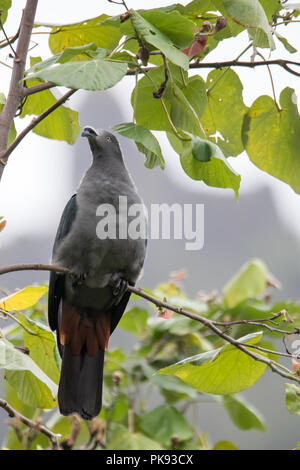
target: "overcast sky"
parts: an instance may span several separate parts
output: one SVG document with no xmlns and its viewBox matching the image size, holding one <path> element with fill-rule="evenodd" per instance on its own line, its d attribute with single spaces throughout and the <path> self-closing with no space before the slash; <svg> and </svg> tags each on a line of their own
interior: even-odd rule
<svg viewBox="0 0 300 470">
<path fill-rule="evenodd" d="M 33 231 L 47 231 L 57 216 L 57 207 L 61 205 L 61 200 L 69 194 L 71 181 L 67 175 L 72 161 L 72 148 L 68 144 L 48 140 L 31 133 L 18 147 L 11 157 L 0 185 L 0 214 L 8 218 L 8 225 L 2 236 L 3 240 L 8 243 L 21 233 L 29 234 Z M 242 175 L 241 192 L 254 191 L 263 184 L 270 187 L 277 207 L 283 220 L 300 236 L 300 197 L 286 184 L 262 172 L 251 163 L 245 154 L 235 158 L 230 158 L 230 165 Z M 102 1 L 87 0 L 83 2 L 78 0 L 39 0 L 36 22 L 59 23 L 70 23 L 94 17 L 102 13 L 115 15 L 122 11 L 121 7 Z M 257 96 L 264 94 L 272 95 L 270 80 L 266 68 L 259 67 L 254 70 L 248 69 L 236 69 L 244 85 L 244 98 L 246 105 L 250 106 Z M 202 183 L 193 181 L 184 174 L 177 156 L 159 132 L 159 138 L 170 171 L 179 184 L 189 185 L 194 190 L 214 192 L 221 197 L 234 197 L 233 191 L 209 188 Z M 247 43 L 247 32 L 236 38 L 223 41 L 218 48 L 210 53 L 205 60 L 210 61 L 234 59 L 243 49 Z M 132 120 L 132 110 L 130 104 L 130 96 L 134 83 L 132 78 L 127 77 L 113 89 L 122 107 L 125 120 Z M 272 71 L 278 98 L 282 89 L 288 86 L 294 88 L 299 96 L 299 81 L 296 76 L 287 73 L 278 67 L 273 66 Z M 12 35 L 16 32 L 25 0 L 14 1 L 6 24 L 7 34 Z M 287 27 L 281 27 L 280 33 L 286 36 L 294 47 L 300 48 L 299 22 Z M 31 55 L 41 55 L 44 60 L 52 54 L 47 45 L 47 35 L 37 35 L 36 40 L 40 44 L 31 51 Z M 10 70 L 0 64 L 1 92 L 7 93 Z M 69 106 L 77 110 L 84 98 L 86 92 L 77 92 L 69 102 Z M 143 1 L 143 8 L 149 8 L 172 4 L 175 0 L 155 1 Z M 280 43 L 272 54 L 272 58 L 289 56 Z M 141 2 L 136 0 L 127 0 L 128 7 L 141 8 Z M 1 51 L 0 59 L 11 64 L 12 60 L 7 57 L 8 50 Z M 22 129 L 28 120 L 19 120 L 18 130 Z M 299 52 L 292 56 L 293 60 L 300 61 Z M 204 79 L 209 70 L 200 72 Z M 242 58 L 248 61 L 251 52 Z M 115 123 L 108 123 L 108 128 Z"/>
</svg>

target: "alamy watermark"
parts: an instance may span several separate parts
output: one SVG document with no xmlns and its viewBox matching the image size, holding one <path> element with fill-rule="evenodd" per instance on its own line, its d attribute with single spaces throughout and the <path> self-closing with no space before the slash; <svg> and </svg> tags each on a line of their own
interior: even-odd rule
<svg viewBox="0 0 300 470">
<path fill-rule="evenodd" d="M 143 204 L 130 204 L 126 196 L 119 196 L 119 203 L 117 208 L 113 205 L 108 203 L 99 205 L 96 212 L 96 216 L 100 218 L 97 224 L 96 231 L 98 238 L 102 240 L 107 239 L 151 239 L 156 240 L 160 239 L 167 240 L 173 239 L 178 240 L 185 240 L 185 249 L 189 251 L 201 250 L 204 245 L 204 204 L 184 204 L 174 203 L 170 205 L 165 203 L 159 204 L 151 204 L 149 211 Z"/>
</svg>

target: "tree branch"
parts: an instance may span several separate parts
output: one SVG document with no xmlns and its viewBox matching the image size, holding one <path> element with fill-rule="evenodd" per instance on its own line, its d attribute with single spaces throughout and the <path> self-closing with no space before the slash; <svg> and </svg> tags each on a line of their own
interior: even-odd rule
<svg viewBox="0 0 300 470">
<path fill-rule="evenodd" d="M 189 69 L 195 69 L 208 68 L 221 69 L 225 67 L 242 67 L 255 68 L 256 66 L 277 65 L 282 67 L 289 72 L 297 76 L 300 76 L 300 72 L 296 72 L 288 66 L 292 65 L 300 67 L 300 63 L 294 61 L 279 59 L 273 59 L 275 60 L 258 61 L 254 62 L 250 62 L 234 60 L 221 62 L 213 62 L 209 63 L 205 62 L 193 62 L 189 64 Z M 137 73 L 142 73 L 150 71 L 158 68 L 154 66 L 152 67 L 143 67 L 138 70 L 133 69 L 127 70 L 127 75 L 134 75 Z"/>
<path fill-rule="evenodd" d="M 24 424 L 29 427 L 38 431 L 47 436 L 50 440 L 52 444 L 52 449 L 55 450 L 59 449 L 59 438 L 62 436 L 59 434 L 55 434 L 44 425 L 36 421 L 31 420 L 20 413 L 13 408 L 4 400 L 0 398 L 0 407 L 4 409 L 8 413 L 9 417 L 18 419 Z"/>
<path fill-rule="evenodd" d="M 0 116 L 0 154 L 6 151 L 7 147 L 10 128 L 15 115 L 23 97 L 23 83 L 20 81 L 23 79 L 28 49 L 32 30 L 36 11 L 37 4 L 38 0 L 27 0 L 25 8 L 24 8 L 19 30 L 19 36 L 13 66 L 8 96 L 2 112 Z M 1 178 L 6 160 L 5 157 L 0 166 L 0 178 Z"/>
<path fill-rule="evenodd" d="M 38 124 L 50 114 L 54 111 L 62 104 L 71 96 L 78 90 L 74 89 L 71 89 L 64 95 L 52 105 L 37 117 L 32 119 L 31 123 L 20 133 L 9 147 L 0 154 L 0 162 L 3 169 L 10 155 L 13 151 L 30 131 Z M 1 170 L 0 173 L 1 176 Z"/>
<path fill-rule="evenodd" d="M 49 82 L 45 82 L 40 84 L 26 88 L 24 88 L 23 93 L 23 97 L 26 97 L 35 93 L 37 93 L 48 89 L 57 86 L 54 84 Z"/>
<path fill-rule="evenodd" d="M 288 369 L 274 361 L 260 354 L 256 354 L 250 351 L 251 346 L 244 344 L 237 340 L 229 336 L 224 332 L 219 329 L 216 325 L 220 323 L 197 314 L 188 311 L 179 307 L 176 307 L 163 300 L 158 299 L 145 292 L 139 288 L 131 286 L 127 286 L 129 291 L 147 300 L 152 303 L 157 307 L 161 309 L 166 309 L 187 317 L 201 323 L 202 324 L 225 341 L 231 344 L 255 360 L 265 364 L 274 372 L 285 378 L 296 382 L 300 384 L 300 377 L 292 373 Z M 4 267 L 0 269 L 0 275 L 11 272 L 26 270 L 41 270 L 58 272 L 66 274 L 71 270 L 57 265 L 31 264 L 20 264 Z M 258 322 L 255 324 L 261 327 L 266 327 L 267 325 Z M 225 323 L 221 325 L 226 326 L 229 324 Z M 276 350 L 271 353 L 276 354 Z M 243 323 L 248 322 L 245 319 Z"/>
</svg>

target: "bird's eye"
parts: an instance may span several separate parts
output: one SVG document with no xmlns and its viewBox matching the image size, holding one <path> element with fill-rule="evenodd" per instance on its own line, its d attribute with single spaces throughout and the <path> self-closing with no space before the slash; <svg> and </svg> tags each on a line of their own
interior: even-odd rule
<svg viewBox="0 0 300 470">
<path fill-rule="evenodd" d="M 108 136 L 105 137 L 105 138 L 107 142 L 110 142 L 111 140 L 112 139 Z"/>
</svg>

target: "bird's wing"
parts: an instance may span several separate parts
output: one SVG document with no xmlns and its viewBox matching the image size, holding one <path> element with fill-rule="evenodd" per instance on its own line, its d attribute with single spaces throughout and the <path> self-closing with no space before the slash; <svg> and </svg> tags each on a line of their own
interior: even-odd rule
<svg viewBox="0 0 300 470">
<path fill-rule="evenodd" d="M 48 318 L 49 324 L 52 330 L 57 330 L 58 312 L 59 306 L 63 293 L 65 275 L 59 274 L 55 272 L 51 272 L 50 275 L 49 287 L 48 306 Z M 76 194 L 74 194 L 68 202 L 63 212 L 57 232 L 54 244 L 53 251 L 54 252 L 57 246 L 66 236 L 69 232 L 76 215 L 77 209 Z"/>
</svg>

